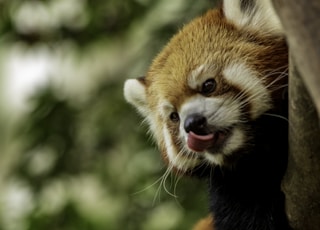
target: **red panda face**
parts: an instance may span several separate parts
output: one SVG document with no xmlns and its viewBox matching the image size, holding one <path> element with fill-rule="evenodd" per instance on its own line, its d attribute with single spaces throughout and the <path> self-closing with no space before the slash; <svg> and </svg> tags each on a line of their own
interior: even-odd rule
<svg viewBox="0 0 320 230">
<path fill-rule="evenodd" d="M 273 109 L 277 110 L 277 101 L 282 93 L 278 93 L 286 82 L 287 53 L 284 39 L 280 35 L 269 33 L 261 33 L 250 28 L 242 28 L 227 20 L 222 10 L 214 10 L 209 12 L 204 16 L 193 21 L 176 35 L 156 58 L 150 68 L 145 78 L 138 80 L 132 79 L 127 81 L 125 85 L 125 95 L 127 100 L 134 105 L 146 118 L 162 153 L 163 157 L 170 167 L 182 172 L 191 171 L 200 165 L 223 166 L 230 164 L 230 159 L 238 158 L 237 154 L 245 152 L 246 148 L 252 144 L 250 133 L 253 128 L 251 123 L 264 113 Z"/>
</svg>

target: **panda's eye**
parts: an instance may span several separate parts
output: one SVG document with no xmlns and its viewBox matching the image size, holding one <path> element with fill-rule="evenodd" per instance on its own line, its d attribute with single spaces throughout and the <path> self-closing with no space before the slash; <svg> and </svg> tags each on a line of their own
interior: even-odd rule
<svg viewBox="0 0 320 230">
<path fill-rule="evenodd" d="M 174 122 L 179 122 L 180 118 L 179 119 L 179 114 L 176 112 L 172 112 L 170 115 L 170 120 Z"/>
<path fill-rule="evenodd" d="M 209 79 L 205 81 L 202 85 L 200 93 L 206 96 L 207 96 L 213 92 L 216 88 L 216 81 L 213 79 Z"/>
</svg>

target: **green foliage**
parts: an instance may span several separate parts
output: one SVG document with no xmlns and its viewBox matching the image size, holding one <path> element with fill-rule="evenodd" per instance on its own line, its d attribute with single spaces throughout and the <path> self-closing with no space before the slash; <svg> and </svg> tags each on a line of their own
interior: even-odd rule
<svg viewBox="0 0 320 230">
<path fill-rule="evenodd" d="M 206 215 L 206 201 L 205 184 L 195 179 L 187 178 L 179 178 L 175 175 L 164 176 L 166 170 L 159 154 L 139 116 L 124 100 L 122 90 L 124 78 L 143 76 L 151 59 L 168 39 L 181 25 L 209 7 L 209 2 L 200 1 L 195 4 L 188 1 L 159 1 L 137 0 L 123 1 L 113 0 L 101 1 L 97 0 L 79 1 L 83 7 L 78 11 L 53 22 L 45 29 L 37 22 L 29 22 L 25 24 L 17 19 L 23 8 L 32 3 L 35 11 L 40 9 L 46 12 L 52 12 L 58 1 L 0 1 L 1 20 L 0 25 L 0 34 L 4 35 L 1 43 L 9 47 L 15 47 L 22 44 L 32 50 L 41 47 L 51 50 L 68 48 L 74 56 L 75 70 L 68 75 L 75 75 L 65 88 L 54 81 L 37 90 L 29 100 L 27 110 L 15 125 L 10 144 L 15 147 L 10 166 L 0 190 L 3 205 L 0 209 L 0 230 L 20 229 L 81 230 L 124 229 L 141 230 L 174 229 L 189 230 L 196 220 Z M 85 84 L 80 85 L 76 70 L 83 67 L 88 74 Z M 60 55 L 61 63 L 68 63 L 66 56 Z M 1 152 L 0 160 L 8 157 L 9 153 Z M 5 127 L 4 119 L 0 119 L 0 127 Z M 22 200 L 18 206 L 13 205 L 18 198 Z M 52 78 L 59 79 L 58 69 Z"/>
</svg>

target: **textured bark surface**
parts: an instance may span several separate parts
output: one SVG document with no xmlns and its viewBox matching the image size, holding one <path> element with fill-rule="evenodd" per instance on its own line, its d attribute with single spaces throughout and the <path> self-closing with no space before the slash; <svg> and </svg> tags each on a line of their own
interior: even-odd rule
<svg viewBox="0 0 320 230">
<path fill-rule="evenodd" d="M 303 0 L 285 1 L 287 0 L 273 0 L 274 6 L 279 16 L 285 31 L 289 45 L 291 54 L 294 58 L 302 78 L 318 112 L 318 117 L 320 117 L 320 43 L 320 0 L 311 0 L 307 1 Z"/>
<path fill-rule="evenodd" d="M 289 94 L 289 142 L 290 148 L 288 166 L 286 175 L 283 181 L 283 189 L 286 195 L 286 209 L 290 224 L 295 230 L 318 230 L 320 227 L 320 132 L 318 124 L 317 113 L 310 97 L 294 64 L 290 62 L 290 72 L 289 83 L 290 87 Z"/>
<path fill-rule="evenodd" d="M 320 130 L 319 125 L 320 103 L 320 1 L 316 0 L 305 1 L 305 0 L 286 1 L 282 0 L 273 0 L 275 8 L 279 15 L 286 33 L 290 52 L 292 58 L 290 62 L 289 93 L 289 143 L 290 147 L 288 167 L 286 175 L 283 182 L 283 189 L 286 195 L 286 210 L 290 223 L 294 230 L 316 230 L 320 229 Z"/>
</svg>

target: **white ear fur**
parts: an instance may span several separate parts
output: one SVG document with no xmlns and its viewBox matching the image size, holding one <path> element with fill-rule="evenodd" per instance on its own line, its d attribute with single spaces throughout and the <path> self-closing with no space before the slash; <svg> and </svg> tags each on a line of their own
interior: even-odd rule
<svg viewBox="0 0 320 230">
<path fill-rule="evenodd" d="M 138 80 L 139 79 L 129 79 L 125 81 L 124 88 L 124 96 L 127 102 L 128 102 L 137 108 L 137 109 L 142 115 L 146 116 L 148 112 L 147 102 L 146 91 L 146 87 L 143 82 Z"/>
<path fill-rule="evenodd" d="M 227 19 L 228 19 L 241 28 L 247 28 L 264 32 L 276 34 L 282 34 L 282 27 L 279 19 L 273 8 L 271 0 L 223 0 L 223 7 L 224 13 Z"/>
</svg>

